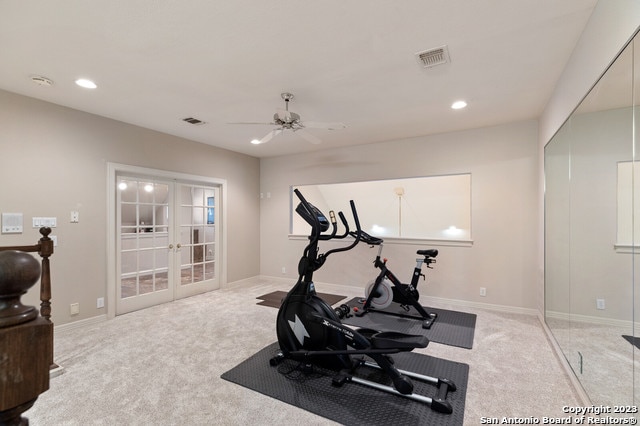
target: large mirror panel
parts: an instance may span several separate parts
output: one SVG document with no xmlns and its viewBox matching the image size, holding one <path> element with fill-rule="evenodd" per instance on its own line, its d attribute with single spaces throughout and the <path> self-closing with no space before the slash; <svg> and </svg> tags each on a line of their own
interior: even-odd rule
<svg viewBox="0 0 640 426">
<path fill-rule="evenodd" d="M 633 330 L 631 337 L 633 355 L 632 360 L 634 367 L 633 403 L 635 407 L 640 407 L 640 329 L 637 324 L 640 318 L 640 255 L 640 212 L 640 175 L 637 171 L 640 164 L 640 141 L 639 137 L 640 115 L 640 35 L 636 35 L 636 40 L 633 44 L 633 113 L 634 127 L 633 133 L 634 147 L 632 185 L 632 196 L 633 202 L 631 207 L 632 229 L 633 248 L 631 252 L 633 267 Z"/>
<path fill-rule="evenodd" d="M 634 189 L 634 118 L 633 95 L 634 45 L 633 41 L 619 56 L 545 148 L 545 318 L 566 359 L 593 403 L 611 406 L 634 403 L 634 261 L 634 202 L 640 195 L 640 184 Z"/>
</svg>

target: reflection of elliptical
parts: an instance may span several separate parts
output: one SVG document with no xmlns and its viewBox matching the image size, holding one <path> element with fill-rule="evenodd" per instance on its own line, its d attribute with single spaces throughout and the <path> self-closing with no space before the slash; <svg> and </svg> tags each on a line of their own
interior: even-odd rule
<svg viewBox="0 0 640 426">
<path fill-rule="evenodd" d="M 381 271 L 374 281 L 369 284 L 366 289 L 364 305 L 353 310 L 357 316 L 362 316 L 369 312 L 377 312 L 410 318 L 421 319 L 423 328 L 429 329 L 437 317 L 437 313 L 427 312 L 419 302 L 419 294 L 417 289 L 419 278 L 426 279 L 422 271 L 422 265 L 426 263 L 426 267 L 432 269 L 430 263 L 435 263 L 438 253 L 437 249 L 418 250 L 417 254 L 424 258 L 417 258 L 410 284 L 403 284 L 386 266 L 387 259 L 380 259 L 383 247 L 383 240 L 362 232 L 360 240 L 372 246 L 379 245 L 378 253 L 373 265 Z M 385 310 L 394 303 L 399 304 L 401 309 L 393 310 Z M 409 313 L 412 306 L 418 313 L 413 315 Z"/>
<path fill-rule="evenodd" d="M 337 223 L 334 213 L 329 212 L 333 229 L 331 234 L 321 234 L 329 229 L 329 220 L 314 206 L 307 202 L 299 191 L 294 190 L 301 202 L 295 211 L 312 226 L 310 240 L 299 263 L 299 279 L 284 299 L 278 312 L 276 327 L 278 340 L 281 352 L 270 360 L 272 366 L 279 364 L 286 358 L 302 362 L 309 366 L 315 365 L 341 372 L 332 380 L 335 387 L 352 382 L 428 404 L 435 411 L 449 414 L 453 411 L 450 402 L 446 399 L 449 391 L 455 391 L 456 387 L 452 381 L 399 370 L 395 367 L 390 354 L 426 347 L 429 342 L 427 337 L 393 332 L 379 332 L 367 329 L 354 330 L 342 324 L 337 312 L 342 309 L 335 310 L 316 295 L 312 280 L 313 272 L 322 266 L 330 254 L 348 250 L 356 246 L 360 239 L 360 225 L 354 204 L 351 200 L 351 208 L 356 226 L 355 239 L 350 245 L 330 250 L 323 254 L 318 254 L 318 241 L 345 237 L 349 234 L 348 225 L 343 214 L 339 213 L 340 218 L 347 231 L 342 235 L 336 237 Z M 357 377 L 356 370 L 363 367 L 374 368 L 382 371 L 392 380 L 393 387 Z M 437 387 L 436 396 L 432 398 L 413 393 L 413 384 L 409 377 L 432 384 Z M 375 362 L 368 362 L 359 355 L 366 355 Z"/>
</svg>

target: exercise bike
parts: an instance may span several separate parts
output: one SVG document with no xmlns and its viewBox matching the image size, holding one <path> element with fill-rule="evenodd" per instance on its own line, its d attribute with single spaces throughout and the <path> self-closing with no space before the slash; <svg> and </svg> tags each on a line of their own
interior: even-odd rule
<svg viewBox="0 0 640 426">
<path fill-rule="evenodd" d="M 416 264 L 414 268 L 410 284 L 403 284 L 386 266 L 387 259 L 382 259 L 383 240 L 361 231 L 360 240 L 372 246 L 379 246 L 377 255 L 373 265 L 381 271 L 374 281 L 365 288 L 365 298 L 362 306 L 353 307 L 354 314 L 360 317 L 370 312 L 381 313 L 422 320 L 422 328 L 429 329 L 437 318 L 437 313 L 429 312 L 419 303 L 419 293 L 417 289 L 420 277 L 426 280 L 425 276 L 422 272 L 423 263 L 428 269 L 434 269 L 430 265 L 437 261 L 438 249 L 417 250 L 417 254 L 422 257 L 416 259 Z M 415 309 L 416 313 L 411 313 L 411 306 Z M 391 307 L 394 303 L 400 306 Z"/>
<path fill-rule="evenodd" d="M 447 393 L 456 390 L 455 384 L 447 379 L 437 378 L 397 369 L 390 354 L 411 351 L 416 348 L 425 348 L 430 341 L 424 336 L 412 335 L 394 332 L 380 332 L 369 329 L 352 329 L 342 324 L 339 317 L 340 309 L 335 310 L 316 295 L 312 273 L 322 267 L 329 255 L 351 249 L 359 243 L 361 230 L 354 202 L 350 202 L 356 228 L 354 240 L 351 244 L 330 250 L 323 254 L 318 253 L 318 241 L 349 236 L 348 224 L 342 212 L 338 213 L 347 232 L 337 236 L 337 223 L 334 212 L 330 211 L 330 220 L 314 206 L 308 202 L 299 191 L 295 190 L 295 194 L 301 200 L 295 211 L 312 227 L 308 243 L 298 265 L 299 279 L 285 297 L 278 312 L 276 323 L 276 329 L 280 352 L 269 361 L 273 367 L 288 359 L 301 362 L 307 370 L 316 366 L 338 372 L 331 381 L 333 385 L 339 387 L 347 383 L 355 383 L 427 404 L 434 411 L 449 414 L 454 410 L 447 398 Z M 392 380 L 392 386 L 357 377 L 357 370 L 363 367 L 375 368 Z M 436 386 L 435 398 L 415 394 L 412 379 L 420 380 Z M 330 227 L 334 228 L 330 234 L 324 234 Z M 367 361 L 365 356 L 375 361 Z"/>
</svg>

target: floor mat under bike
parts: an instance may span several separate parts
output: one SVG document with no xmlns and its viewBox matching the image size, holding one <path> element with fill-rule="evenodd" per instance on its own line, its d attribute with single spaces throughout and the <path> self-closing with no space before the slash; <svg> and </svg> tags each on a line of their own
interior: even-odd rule
<svg viewBox="0 0 640 426">
<path fill-rule="evenodd" d="M 409 312 L 404 311 L 398 304 L 394 303 L 384 311 L 390 311 L 396 314 L 406 314 L 411 317 L 405 317 L 379 312 L 370 312 L 361 317 L 353 316 L 341 320 L 344 324 L 384 331 L 395 331 L 410 334 L 424 335 L 432 342 L 470 349 L 472 349 L 475 331 L 476 314 L 426 307 L 425 311 L 436 313 L 437 317 L 429 329 L 422 328 L 422 320 L 416 319 L 417 311 L 411 307 Z M 364 299 L 357 296 L 345 303 L 351 307 L 361 307 Z"/>
<path fill-rule="evenodd" d="M 280 307 L 282 301 L 288 292 L 284 291 L 275 291 L 257 297 L 257 299 L 262 300 L 256 304 L 260 305 L 272 307 L 276 308 Z M 346 296 L 323 293 L 317 293 L 317 295 L 327 302 L 329 305 L 333 305 L 337 303 L 346 298 Z"/>
<path fill-rule="evenodd" d="M 220 377 L 229 381 L 332 420 L 341 424 L 356 425 L 391 425 L 389 424 L 456 426 L 463 424 L 465 402 L 469 368 L 467 364 L 459 363 L 415 353 L 401 353 L 393 355 L 397 368 L 435 377 L 446 378 L 454 382 L 457 390 L 449 393 L 448 399 L 453 408 L 453 414 L 443 414 L 434 411 L 426 404 L 354 383 L 347 383 L 340 387 L 333 387 L 331 377 L 335 372 L 314 367 L 313 373 L 306 373 L 298 369 L 299 363 L 287 359 L 277 366 L 270 366 L 269 361 L 279 350 L 278 343 L 273 343 L 225 373 Z M 416 393 L 431 397 L 436 394 L 434 386 L 413 380 Z M 383 381 L 387 378 L 375 370 L 366 368 L 383 377 L 375 377 Z M 370 371 L 367 379 L 372 380 Z"/>
</svg>

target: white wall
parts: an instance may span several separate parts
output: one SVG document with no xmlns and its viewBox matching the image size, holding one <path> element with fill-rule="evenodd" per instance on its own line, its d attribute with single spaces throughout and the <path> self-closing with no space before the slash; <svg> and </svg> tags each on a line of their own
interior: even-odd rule
<svg viewBox="0 0 640 426">
<path fill-rule="evenodd" d="M 0 171 L 2 178 L 0 189 L 0 212 L 23 212 L 25 222 L 24 233 L 17 235 L 0 234 L 0 245 L 32 245 L 39 239 L 39 233 L 29 225 L 33 216 L 57 217 L 59 226 L 52 231 L 59 239 L 51 260 L 53 297 L 52 302 L 53 321 L 58 325 L 107 313 L 105 309 L 96 309 L 96 298 L 105 296 L 107 304 L 113 303 L 113 295 L 107 294 L 106 248 L 107 200 L 107 163 L 112 162 L 228 180 L 227 230 L 230 236 L 227 247 L 227 280 L 231 282 L 257 275 L 259 271 L 257 263 L 246 259 L 258 259 L 260 255 L 256 241 L 259 235 L 259 160 L 255 158 L 70 109 L 0 90 Z M 69 317 L 70 303 L 80 303 L 80 316 Z M 68 223 L 71 210 L 80 212 L 80 223 Z M 38 295 L 33 289 L 25 299 L 30 304 L 38 304 Z"/>
<path fill-rule="evenodd" d="M 261 275 L 282 276 L 281 267 L 287 268 L 285 276 L 294 282 L 297 277 L 297 264 L 306 242 L 288 240 L 290 185 L 345 182 L 419 176 L 471 173 L 472 187 L 472 247 L 433 246 L 441 250 L 435 269 L 428 271 L 427 287 L 422 290 L 422 295 L 526 308 L 535 308 L 537 221 L 538 158 L 537 153 L 537 121 L 528 121 L 501 126 L 394 141 L 364 146 L 357 146 L 261 160 L 261 192 L 266 195 L 261 201 Z M 315 281 L 363 287 L 376 275 L 372 263 L 376 250 L 361 246 L 349 252 L 333 255 L 315 276 Z M 401 279 L 408 281 L 416 259 L 415 251 L 424 247 L 407 244 L 386 244 L 384 255 L 390 259 L 388 265 Z M 479 287 L 487 287 L 487 297 L 479 297 Z M 320 251 L 326 251 L 334 243 L 324 243 Z"/>
</svg>

